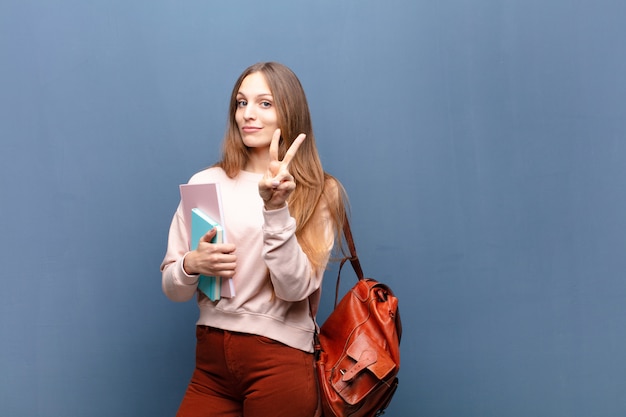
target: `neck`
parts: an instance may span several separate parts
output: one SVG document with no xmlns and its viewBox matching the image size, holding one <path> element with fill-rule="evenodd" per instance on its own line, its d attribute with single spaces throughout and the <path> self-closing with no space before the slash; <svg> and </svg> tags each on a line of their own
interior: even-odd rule
<svg viewBox="0 0 626 417">
<path fill-rule="evenodd" d="M 264 173 L 267 171 L 269 163 L 269 148 L 255 148 L 251 150 L 248 160 L 245 167 L 245 171 L 257 173 Z"/>
</svg>

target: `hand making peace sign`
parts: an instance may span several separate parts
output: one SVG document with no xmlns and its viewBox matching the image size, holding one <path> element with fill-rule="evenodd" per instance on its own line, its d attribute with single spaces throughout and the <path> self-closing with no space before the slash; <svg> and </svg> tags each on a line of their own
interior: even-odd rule
<svg viewBox="0 0 626 417">
<path fill-rule="evenodd" d="M 282 208 L 285 204 L 289 196 L 296 186 L 294 178 L 289 171 L 289 165 L 301 144 L 306 138 L 306 134 L 300 134 L 293 142 L 287 151 L 282 161 L 278 160 L 278 151 L 280 136 L 280 129 L 277 129 L 273 135 L 269 150 L 269 156 L 270 160 L 267 171 L 261 180 L 258 185 L 260 197 L 263 199 L 266 210 L 272 210 Z"/>
</svg>

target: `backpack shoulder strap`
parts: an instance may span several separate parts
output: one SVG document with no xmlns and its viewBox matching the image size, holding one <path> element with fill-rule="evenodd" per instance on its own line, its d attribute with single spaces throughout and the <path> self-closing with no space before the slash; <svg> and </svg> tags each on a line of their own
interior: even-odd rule
<svg viewBox="0 0 626 417">
<path fill-rule="evenodd" d="M 344 257 L 341 262 L 339 268 L 336 284 L 334 307 L 337 307 L 340 286 L 341 272 L 343 266 L 348 259 L 359 281 L 364 279 L 364 274 L 356 250 L 349 222 L 347 216 L 344 217 L 343 234 L 349 249 L 350 255 L 349 257 Z"/>
<path fill-rule="evenodd" d="M 347 257 L 342 260 L 340 270 L 346 260 L 349 260 L 359 280 L 364 279 L 364 275 L 356 250 L 349 222 L 347 216 L 344 219 L 343 233 L 349 249 L 350 253 L 350 258 Z"/>
</svg>

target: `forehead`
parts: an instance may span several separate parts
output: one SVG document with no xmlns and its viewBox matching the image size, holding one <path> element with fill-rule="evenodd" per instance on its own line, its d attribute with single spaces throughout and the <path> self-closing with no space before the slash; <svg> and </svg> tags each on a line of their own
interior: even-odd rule
<svg viewBox="0 0 626 417">
<path fill-rule="evenodd" d="M 247 96 L 271 95 L 271 91 L 263 74 L 259 72 L 255 72 L 246 76 L 243 80 L 239 88 L 238 93 Z"/>
</svg>

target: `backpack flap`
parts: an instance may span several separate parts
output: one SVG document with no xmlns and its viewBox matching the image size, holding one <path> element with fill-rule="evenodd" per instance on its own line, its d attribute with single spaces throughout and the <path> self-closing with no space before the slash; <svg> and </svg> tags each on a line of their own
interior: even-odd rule
<svg viewBox="0 0 626 417">
<path fill-rule="evenodd" d="M 376 344 L 372 340 L 367 334 L 362 333 L 351 343 L 346 352 L 347 354 L 339 364 L 339 372 L 336 372 L 334 377 L 333 386 L 337 393 L 349 404 L 356 404 L 381 384 L 385 384 L 384 379 L 396 368 L 396 364 L 386 351 Z"/>
<path fill-rule="evenodd" d="M 344 373 L 342 378 L 345 382 L 349 382 L 360 372 L 365 368 L 372 372 L 379 380 L 383 380 L 389 373 L 395 369 L 396 365 L 392 359 L 385 350 L 376 345 L 364 332 L 354 340 L 347 350 L 347 354 L 356 361 L 355 365 Z"/>
</svg>

